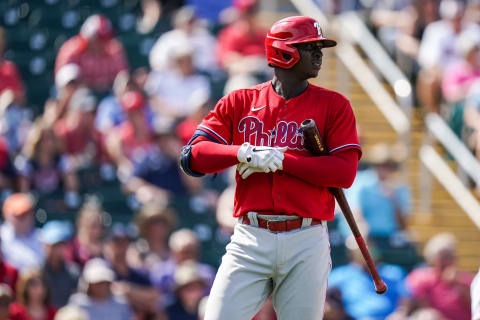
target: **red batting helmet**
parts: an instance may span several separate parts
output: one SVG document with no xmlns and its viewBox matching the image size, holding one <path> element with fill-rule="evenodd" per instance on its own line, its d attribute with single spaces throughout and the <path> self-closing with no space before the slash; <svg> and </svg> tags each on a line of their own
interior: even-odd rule
<svg viewBox="0 0 480 320">
<path fill-rule="evenodd" d="M 337 44 L 335 40 L 325 38 L 318 22 L 311 18 L 303 16 L 292 16 L 280 20 L 274 23 L 267 34 L 265 41 L 267 59 L 270 66 L 275 66 L 288 69 L 294 66 L 300 59 L 300 53 L 292 44 L 321 41 L 324 47 L 332 47 Z"/>
</svg>

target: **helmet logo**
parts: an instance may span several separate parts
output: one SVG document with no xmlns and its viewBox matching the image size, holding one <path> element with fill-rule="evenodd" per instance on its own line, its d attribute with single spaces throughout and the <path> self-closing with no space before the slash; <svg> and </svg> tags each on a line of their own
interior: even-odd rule
<svg viewBox="0 0 480 320">
<path fill-rule="evenodd" d="M 317 30 L 318 34 L 318 36 L 323 37 L 321 28 L 318 22 L 316 21 L 314 22 L 314 26 Z"/>
</svg>

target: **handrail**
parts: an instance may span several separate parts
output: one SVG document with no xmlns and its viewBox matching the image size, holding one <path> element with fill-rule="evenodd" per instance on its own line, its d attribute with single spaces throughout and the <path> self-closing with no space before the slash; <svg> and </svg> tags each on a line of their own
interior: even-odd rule
<svg viewBox="0 0 480 320">
<path fill-rule="evenodd" d="M 429 113 L 425 118 L 426 125 L 429 131 L 445 148 L 456 161 L 464 172 L 478 185 L 480 185 L 480 164 L 476 158 L 472 154 L 465 145 L 454 133 L 445 121 L 437 114 L 433 113 Z"/>
<path fill-rule="evenodd" d="M 423 164 L 437 179 L 456 201 L 476 226 L 480 228 L 480 205 L 478 201 L 473 197 L 471 193 L 461 182 L 453 171 L 448 166 L 439 154 L 435 150 L 432 146 L 426 145 L 421 147 L 419 154 L 421 160 Z"/>
<path fill-rule="evenodd" d="M 409 81 L 404 74 L 379 43 L 356 12 L 347 12 L 340 15 L 338 19 L 343 36 L 353 40 L 365 53 L 376 68 L 393 88 L 398 102 L 408 117 L 410 118 L 411 108 L 413 105 L 413 93 L 411 85 Z"/>
</svg>

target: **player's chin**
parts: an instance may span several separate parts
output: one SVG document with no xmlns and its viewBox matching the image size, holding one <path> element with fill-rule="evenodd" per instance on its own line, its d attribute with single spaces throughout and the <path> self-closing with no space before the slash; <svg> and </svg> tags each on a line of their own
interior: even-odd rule
<svg viewBox="0 0 480 320">
<path fill-rule="evenodd" d="M 320 70 L 320 68 L 312 68 L 310 71 L 309 76 L 310 78 L 314 78 L 317 77 Z"/>
</svg>

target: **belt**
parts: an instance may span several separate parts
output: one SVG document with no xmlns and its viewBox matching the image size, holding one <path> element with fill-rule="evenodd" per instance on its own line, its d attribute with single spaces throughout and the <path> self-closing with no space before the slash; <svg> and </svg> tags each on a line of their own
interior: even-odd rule
<svg viewBox="0 0 480 320">
<path fill-rule="evenodd" d="M 261 218 L 257 218 L 258 222 L 258 227 L 261 228 L 266 229 L 272 232 L 285 232 L 301 228 L 303 222 L 303 218 L 293 220 L 279 221 L 274 221 Z M 250 219 L 245 214 L 241 220 L 241 223 L 251 225 Z M 324 221 L 316 219 L 312 219 L 310 226 L 321 224 Z"/>
</svg>

